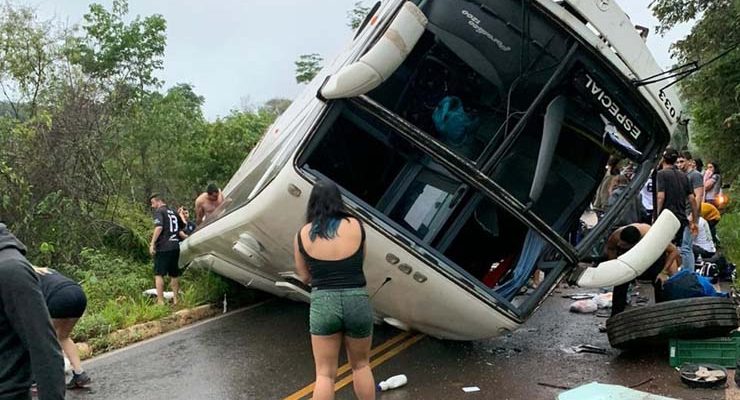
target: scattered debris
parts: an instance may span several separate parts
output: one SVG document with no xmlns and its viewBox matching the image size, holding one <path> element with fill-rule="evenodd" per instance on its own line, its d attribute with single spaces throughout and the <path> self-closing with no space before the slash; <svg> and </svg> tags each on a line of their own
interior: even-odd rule
<svg viewBox="0 0 740 400">
<path fill-rule="evenodd" d="M 598 331 L 602 333 L 607 332 L 607 328 L 606 325 L 602 324 L 598 325 Z"/>
<path fill-rule="evenodd" d="M 466 393 L 476 392 L 480 391 L 480 388 L 476 386 L 473 386 L 469 387 L 463 387 L 462 390 Z"/>
<path fill-rule="evenodd" d="M 569 308 L 570 312 L 581 313 L 595 313 L 598 309 L 598 305 L 591 299 L 586 299 L 582 300 L 578 300 L 572 303 Z"/>
<path fill-rule="evenodd" d="M 594 293 L 577 293 L 575 294 L 568 294 L 561 296 L 564 298 L 569 298 L 574 300 L 578 300 L 591 299 L 598 294 Z"/>
<path fill-rule="evenodd" d="M 589 297 L 585 299 L 581 297 L 587 294 L 579 294 L 570 297 L 572 298 L 581 298 L 579 299 L 570 305 L 570 311 L 580 313 L 589 313 L 596 312 L 598 309 L 611 308 L 612 304 L 612 292 L 597 294 L 588 294 Z"/>
<path fill-rule="evenodd" d="M 726 384 L 727 378 L 727 370 L 723 367 L 713 364 L 696 364 L 686 363 L 679 370 L 681 381 L 691 388 L 711 388 Z"/>
<path fill-rule="evenodd" d="M 157 295 L 156 290 L 157 289 L 154 288 L 146 290 L 141 294 L 151 297 L 156 297 Z M 164 298 L 169 300 L 173 298 L 175 294 L 171 291 L 166 291 L 162 293 Z"/>
<path fill-rule="evenodd" d="M 542 382 L 538 382 L 538 386 L 539 385 L 552 388 L 567 390 L 572 389 L 572 387 L 553 384 Z"/>
<path fill-rule="evenodd" d="M 656 378 L 654 377 L 650 377 L 638 383 L 628 386 L 630 388 L 635 388 L 641 386 L 654 380 Z"/>
<path fill-rule="evenodd" d="M 570 386 L 566 386 L 554 384 L 543 382 L 538 382 L 538 386 L 539 385 L 556 389 L 569 390 L 573 388 Z M 654 380 L 655 378 L 656 377 L 651 377 L 638 383 L 629 386 L 630 390 L 631 389 L 641 386 Z M 584 399 L 586 398 L 585 396 Z"/>
<path fill-rule="evenodd" d="M 608 349 L 600 347 L 586 344 L 581 344 L 577 346 L 572 346 L 571 348 L 574 353 L 585 353 L 604 354 L 608 354 Z"/>
<path fill-rule="evenodd" d="M 377 384 L 376 391 L 384 391 L 394 389 L 403 386 L 407 383 L 407 378 L 404 374 L 400 374 L 391 377 Z"/>
<path fill-rule="evenodd" d="M 602 384 L 597 382 L 593 382 L 559 394 L 557 400 L 606 400 L 610 399 L 631 400 L 675 400 L 677 399 L 652 394 L 617 385 Z"/>
</svg>

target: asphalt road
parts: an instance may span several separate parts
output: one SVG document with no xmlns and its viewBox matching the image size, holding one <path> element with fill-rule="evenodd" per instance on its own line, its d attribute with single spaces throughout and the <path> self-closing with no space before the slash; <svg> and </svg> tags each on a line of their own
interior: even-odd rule
<svg viewBox="0 0 740 400">
<path fill-rule="evenodd" d="M 626 354 L 610 348 L 607 355 L 566 352 L 571 345 L 586 344 L 609 348 L 606 334 L 597 332 L 606 319 L 591 315 L 572 314 L 567 311 L 570 301 L 555 293 L 521 329 L 508 336 L 477 342 L 442 341 L 412 333 L 404 333 L 387 326 L 376 327 L 373 346 L 380 349 L 373 359 L 376 380 L 402 373 L 407 375 L 409 382 L 405 387 L 379 394 L 378 399 L 554 399 L 565 390 L 540 385 L 540 383 L 571 387 L 595 381 L 627 386 L 651 380 L 637 388 L 651 393 L 683 399 L 719 399 L 734 398 L 724 390 L 688 389 L 681 384 L 677 374 L 668 364 L 667 349 L 654 349 L 636 354 Z M 254 307 L 198 324 L 86 362 L 85 366 L 94 381 L 90 389 L 68 393 L 67 399 L 289 399 L 310 398 L 310 385 L 313 380 L 313 367 L 307 323 L 308 305 L 276 299 Z M 338 382 L 345 385 L 337 393 L 337 399 L 354 399 L 348 372 L 339 375 Z M 462 387 L 477 386 L 480 392 L 464 393 Z"/>
</svg>

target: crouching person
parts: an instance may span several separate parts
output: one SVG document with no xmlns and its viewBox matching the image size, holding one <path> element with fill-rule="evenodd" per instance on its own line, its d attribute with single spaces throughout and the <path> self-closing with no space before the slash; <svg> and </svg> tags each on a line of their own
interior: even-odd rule
<svg viewBox="0 0 740 400">
<path fill-rule="evenodd" d="M 667 278 L 667 276 L 673 275 L 677 270 L 681 263 L 681 256 L 677 247 L 670 243 L 666 248 L 664 252 L 655 263 L 644 272 L 638 279 L 649 280 L 653 285 L 656 303 L 662 301 L 662 291 L 663 283 Z M 615 259 L 630 250 L 646 235 L 650 228 L 649 224 L 635 223 L 620 228 L 614 231 L 608 239 L 605 247 L 605 251 L 607 259 Z M 614 287 L 613 295 L 612 316 L 619 314 L 624 310 L 628 302 L 628 290 L 630 281 L 621 285 Z"/>
<path fill-rule="evenodd" d="M 0 400 L 30 400 L 31 394 L 32 374 L 38 385 L 38 400 L 63 400 L 65 396 L 64 363 L 61 350 L 54 331 L 39 283 L 39 278 L 24 256 L 26 249 L 0 222 Z"/>
<path fill-rule="evenodd" d="M 73 377 L 67 385 L 68 389 L 84 388 L 92 381 L 82 367 L 77 348 L 70 336 L 75 325 L 86 309 L 87 301 L 86 295 L 79 284 L 52 269 L 33 267 L 39 276 L 41 287 L 58 340 L 73 369 Z"/>
</svg>

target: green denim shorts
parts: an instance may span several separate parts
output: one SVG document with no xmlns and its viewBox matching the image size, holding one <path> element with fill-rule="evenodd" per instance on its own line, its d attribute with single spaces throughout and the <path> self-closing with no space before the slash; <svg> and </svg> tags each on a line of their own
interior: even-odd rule
<svg viewBox="0 0 740 400">
<path fill-rule="evenodd" d="M 373 325 L 373 314 L 366 288 L 359 288 L 328 290 L 313 290 L 311 294 L 310 315 L 310 333 L 314 335 L 323 336 L 331 335 L 340 332 L 351 338 L 364 338 L 372 335 Z"/>
</svg>

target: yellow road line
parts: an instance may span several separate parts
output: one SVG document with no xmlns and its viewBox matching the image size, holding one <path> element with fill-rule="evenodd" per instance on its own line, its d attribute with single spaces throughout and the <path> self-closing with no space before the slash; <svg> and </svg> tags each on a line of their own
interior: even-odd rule
<svg viewBox="0 0 740 400">
<path fill-rule="evenodd" d="M 370 368 L 372 369 L 390 359 L 417 342 L 427 336 L 423 334 L 418 334 L 406 341 L 370 362 Z M 335 392 L 352 382 L 354 376 L 349 375 L 335 384 Z"/>
<path fill-rule="evenodd" d="M 370 358 L 384 351 L 399 342 L 408 338 L 413 333 L 409 332 L 403 332 L 399 334 L 371 350 L 370 354 Z M 285 398 L 284 400 L 298 400 L 313 392 L 314 386 L 314 382 Z M 337 375 L 338 377 L 349 371 L 351 367 L 350 363 L 346 363 L 337 370 Z"/>
</svg>

